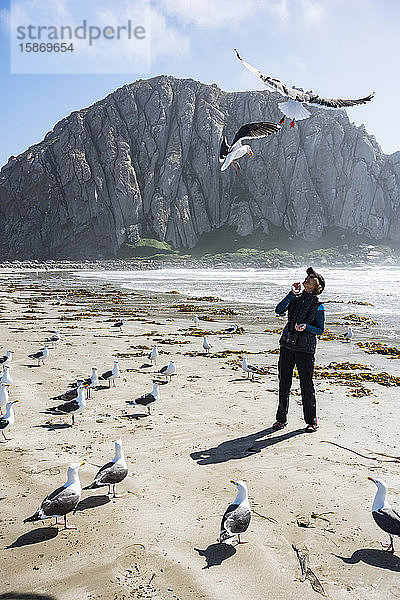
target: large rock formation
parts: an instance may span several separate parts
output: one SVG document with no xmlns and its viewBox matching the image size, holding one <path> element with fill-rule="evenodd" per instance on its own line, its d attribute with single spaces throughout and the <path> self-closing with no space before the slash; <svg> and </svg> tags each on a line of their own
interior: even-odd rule
<svg viewBox="0 0 400 600">
<path fill-rule="evenodd" d="M 313 115 L 290 129 L 286 123 L 280 132 L 268 138 L 252 141 L 255 158 L 243 157 L 239 176 L 231 169 L 221 174 L 218 159 L 219 147 L 222 131 L 231 139 L 242 123 L 264 120 L 278 122 L 277 94 L 261 91 L 226 93 L 213 85 L 162 76 L 124 86 L 90 107 L 73 113 L 58 123 L 43 141 L 17 157 L 11 157 L 0 173 L 0 250 L 3 258 L 86 258 L 115 256 L 124 242 L 135 242 L 141 237 L 153 237 L 169 242 L 176 247 L 193 247 L 203 233 L 228 225 L 234 227 L 241 236 L 262 228 L 267 234 L 271 225 L 308 240 L 316 240 L 331 228 L 339 228 L 376 240 L 400 240 L 400 151 L 387 157 L 365 128 L 351 125 L 344 111 L 310 109 Z"/>
</svg>

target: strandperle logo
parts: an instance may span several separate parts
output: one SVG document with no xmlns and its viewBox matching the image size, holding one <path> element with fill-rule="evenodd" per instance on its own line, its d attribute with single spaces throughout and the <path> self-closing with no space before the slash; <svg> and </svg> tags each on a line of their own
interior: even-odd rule
<svg viewBox="0 0 400 600">
<path fill-rule="evenodd" d="M 17 40 L 46 42 L 59 41 L 87 40 L 90 47 L 94 41 L 101 39 L 110 40 L 119 40 L 123 39 L 130 40 L 144 40 L 146 37 L 146 28 L 142 25 L 134 25 L 130 19 L 123 25 L 112 26 L 108 25 L 101 27 L 97 25 L 90 25 L 85 18 L 81 25 L 76 26 L 64 25 L 57 26 L 53 25 L 44 25 L 30 24 L 26 26 L 21 25 L 16 27 L 16 36 Z"/>
</svg>

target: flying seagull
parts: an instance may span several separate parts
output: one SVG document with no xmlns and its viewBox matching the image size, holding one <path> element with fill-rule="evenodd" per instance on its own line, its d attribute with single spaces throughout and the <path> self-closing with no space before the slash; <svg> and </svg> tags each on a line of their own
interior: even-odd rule
<svg viewBox="0 0 400 600">
<path fill-rule="evenodd" d="M 225 542 L 229 544 L 232 543 L 234 537 L 237 535 L 238 539 L 238 544 L 246 543 L 245 541 L 240 539 L 241 534 L 247 530 L 250 524 L 251 518 L 251 511 L 247 494 L 247 484 L 243 481 L 238 481 L 230 480 L 237 488 L 237 494 L 233 503 L 228 506 L 222 518 L 220 530 L 220 534 L 218 540 L 219 543 Z"/>
<path fill-rule="evenodd" d="M 280 126 L 269 122 L 258 122 L 244 125 L 237 131 L 231 144 L 229 145 L 226 137 L 223 137 L 221 144 L 219 160 L 222 164 L 221 171 L 226 170 L 232 163 L 236 173 L 240 167 L 236 160 L 247 154 L 253 157 L 253 153 L 249 145 L 242 145 L 242 141 L 248 139 L 265 137 L 277 132 L 280 128 Z"/>
<path fill-rule="evenodd" d="M 90 489 L 96 489 L 108 485 L 108 494 L 111 494 L 111 486 L 113 489 L 113 496 L 114 498 L 118 497 L 115 488 L 116 484 L 121 482 L 129 474 L 122 447 L 122 440 L 119 439 L 114 442 L 115 446 L 115 455 L 112 461 L 104 465 L 97 473 L 92 483 L 84 488 L 85 490 Z"/>
<path fill-rule="evenodd" d="M 283 124 L 285 116 L 292 119 L 291 127 L 294 127 L 295 120 L 302 120 L 310 117 L 310 112 L 304 107 L 303 103 L 320 106 L 324 108 L 336 109 L 349 107 L 357 105 L 365 104 L 374 97 L 374 92 L 364 98 L 347 100 L 343 99 L 325 98 L 318 95 L 312 92 L 304 92 L 295 88 L 288 87 L 278 79 L 266 75 L 243 60 L 236 49 L 234 49 L 238 58 L 244 65 L 249 70 L 254 74 L 266 85 L 269 90 L 278 92 L 288 100 L 286 102 L 278 103 L 279 109 L 284 115 L 279 124 Z"/>
<path fill-rule="evenodd" d="M 387 499 L 387 491 L 388 487 L 385 481 L 376 478 L 368 477 L 367 479 L 373 482 L 377 486 L 377 490 L 372 507 L 372 516 L 379 527 L 384 531 L 389 534 L 390 542 L 389 544 L 382 544 L 386 551 L 394 554 L 393 535 L 400 536 L 400 512 L 392 508 Z"/>
<path fill-rule="evenodd" d="M 77 529 L 73 526 L 68 526 L 67 521 L 67 514 L 73 511 L 77 506 L 81 497 L 81 486 L 78 473 L 79 468 L 84 465 L 84 460 L 80 463 L 73 463 L 68 467 L 67 476 L 67 480 L 65 484 L 55 490 L 45 498 L 37 510 L 32 516 L 25 519 L 24 522 L 33 522 L 55 517 L 56 521 L 55 525 L 64 524 L 64 529 Z M 57 519 L 64 516 L 64 523 L 59 523 Z"/>
</svg>

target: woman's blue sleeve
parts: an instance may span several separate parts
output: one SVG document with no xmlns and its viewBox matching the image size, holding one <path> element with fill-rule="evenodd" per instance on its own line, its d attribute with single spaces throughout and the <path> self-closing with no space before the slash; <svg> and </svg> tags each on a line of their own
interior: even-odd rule
<svg viewBox="0 0 400 600">
<path fill-rule="evenodd" d="M 314 326 L 307 324 L 306 325 L 305 331 L 308 331 L 315 334 L 316 335 L 320 335 L 323 333 L 325 326 L 325 308 L 323 304 L 321 304 L 318 308 L 316 318 L 316 322 L 315 326 Z"/>
<path fill-rule="evenodd" d="M 287 310 L 291 301 L 295 296 L 295 295 L 291 290 L 286 297 L 282 300 L 278 304 L 275 309 L 275 312 L 279 315 L 283 315 Z"/>
</svg>

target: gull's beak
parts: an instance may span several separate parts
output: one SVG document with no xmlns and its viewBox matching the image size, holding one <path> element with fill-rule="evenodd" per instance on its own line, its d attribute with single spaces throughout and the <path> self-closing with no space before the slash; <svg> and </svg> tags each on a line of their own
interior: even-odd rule
<svg viewBox="0 0 400 600">
<path fill-rule="evenodd" d="M 20 401 L 18 400 L 20 399 L 17 399 L 13 401 L 13 404 Z"/>
<path fill-rule="evenodd" d="M 369 480 L 375 483 L 375 481 L 372 477 L 368 476 L 367 479 L 368 480 Z"/>
<path fill-rule="evenodd" d="M 237 483 L 233 480 L 230 480 L 230 483 L 235 484 Z"/>
<path fill-rule="evenodd" d="M 81 467 L 85 464 L 85 460 L 83 460 L 80 464 L 79 466 Z"/>
<path fill-rule="evenodd" d="M 250 157 L 253 157 L 254 155 L 253 151 L 251 149 L 248 154 L 249 154 Z"/>
</svg>

